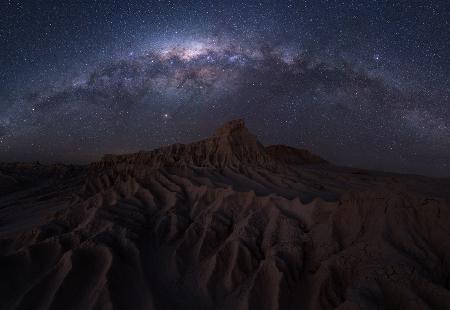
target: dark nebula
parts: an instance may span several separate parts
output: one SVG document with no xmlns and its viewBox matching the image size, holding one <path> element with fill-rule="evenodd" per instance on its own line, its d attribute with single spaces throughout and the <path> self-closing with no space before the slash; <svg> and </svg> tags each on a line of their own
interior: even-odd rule
<svg viewBox="0 0 450 310">
<path fill-rule="evenodd" d="M 428 1 L 426 5 L 397 3 L 393 1 L 278 1 L 274 2 L 138 1 L 79 1 L 76 5 L 54 1 L 11 1 L 1 4 L 0 41 L 2 48 L 0 56 L 0 161 L 88 162 L 106 153 L 126 153 L 178 142 L 186 143 L 207 136 L 214 128 L 232 118 L 245 118 L 249 128 L 266 144 L 284 144 L 306 148 L 338 164 L 402 172 L 442 176 L 450 175 L 450 151 L 449 44 L 448 4 L 444 1 Z"/>
</svg>

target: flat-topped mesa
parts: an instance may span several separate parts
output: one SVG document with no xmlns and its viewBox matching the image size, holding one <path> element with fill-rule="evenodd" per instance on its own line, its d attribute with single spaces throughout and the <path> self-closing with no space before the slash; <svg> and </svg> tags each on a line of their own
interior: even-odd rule
<svg viewBox="0 0 450 310">
<path fill-rule="evenodd" d="M 189 144 L 175 144 L 153 150 L 153 151 L 122 155 L 105 155 L 100 162 L 94 164 L 95 167 L 100 167 L 111 166 L 119 164 L 144 164 L 156 168 L 164 166 L 191 166 L 214 167 L 235 167 L 243 164 L 256 165 L 265 164 L 271 161 L 271 160 L 264 147 L 253 134 L 248 131 L 243 120 L 234 120 L 226 123 L 223 127 L 216 130 L 214 135 L 210 138 Z"/>
<path fill-rule="evenodd" d="M 257 139 L 255 135 L 251 134 L 245 126 L 244 120 L 239 119 L 228 122 L 223 126 L 215 131 L 214 137 L 207 139 L 211 142 L 210 146 L 215 150 L 212 154 L 215 162 L 221 165 L 239 165 L 240 163 L 257 164 L 263 164 L 270 161 L 270 157 L 268 156 L 264 147 Z"/>
<path fill-rule="evenodd" d="M 98 168 L 113 167 L 119 165 L 144 165 L 152 168 L 169 167 L 184 167 L 188 166 L 207 167 L 238 167 L 244 165 L 252 165 L 276 168 L 280 165 L 288 165 L 323 164 L 327 162 L 318 156 L 313 154 L 308 151 L 282 145 L 278 145 L 265 147 L 257 140 L 256 136 L 250 133 L 246 127 L 243 120 L 237 119 L 226 123 L 221 128 L 217 129 L 212 137 L 196 142 L 189 144 L 175 144 L 150 151 L 142 151 L 134 154 L 114 155 L 105 155 L 102 160 L 91 165 L 94 168 Z"/>
</svg>

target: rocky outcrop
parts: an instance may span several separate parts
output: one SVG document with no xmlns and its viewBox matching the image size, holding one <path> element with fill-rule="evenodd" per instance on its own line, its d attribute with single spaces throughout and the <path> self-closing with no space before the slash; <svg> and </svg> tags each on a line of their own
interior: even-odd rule
<svg viewBox="0 0 450 310">
<path fill-rule="evenodd" d="M 265 149 L 257 140 L 255 136 L 249 133 L 242 120 L 234 120 L 226 124 L 221 128 L 216 131 L 213 137 L 197 142 L 190 144 L 176 144 L 161 148 L 148 152 L 140 152 L 135 154 L 119 155 L 105 155 L 99 163 L 93 165 L 101 168 L 114 166 L 120 164 L 143 164 L 154 168 L 167 167 L 184 167 L 188 166 L 211 167 L 221 168 L 222 167 L 236 167 L 244 164 L 255 165 L 265 164 L 269 162 L 270 158 L 266 153 Z"/>
<path fill-rule="evenodd" d="M 0 197 L 0 309 L 370 309 L 450 309 L 450 197 L 448 180 L 380 173 L 335 167 L 306 152 L 280 146 L 264 148 L 247 130 L 242 121 L 233 121 L 217 131 L 213 137 L 192 144 L 172 146 L 138 154 L 108 156 L 77 174 L 67 174 L 55 184 L 29 188 Z"/>
</svg>

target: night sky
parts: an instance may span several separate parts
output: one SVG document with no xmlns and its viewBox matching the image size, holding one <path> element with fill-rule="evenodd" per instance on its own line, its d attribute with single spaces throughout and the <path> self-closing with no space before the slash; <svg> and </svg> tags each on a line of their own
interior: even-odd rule
<svg viewBox="0 0 450 310">
<path fill-rule="evenodd" d="M 308 149 L 337 164 L 391 171 L 450 177 L 450 5 L 448 1 L 191 1 L 40 1 L 1 0 L 0 8 L 0 161 L 85 162 L 99 159 L 104 153 L 124 153 L 150 149 L 175 142 L 186 143 L 210 136 L 214 129 L 229 120 L 241 117 L 264 144 L 285 144 Z"/>
</svg>

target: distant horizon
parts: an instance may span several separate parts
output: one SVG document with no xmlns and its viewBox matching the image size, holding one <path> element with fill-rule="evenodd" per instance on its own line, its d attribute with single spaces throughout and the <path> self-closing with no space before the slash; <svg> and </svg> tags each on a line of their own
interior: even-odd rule
<svg viewBox="0 0 450 310">
<path fill-rule="evenodd" d="M 120 0 L 38 1 L 0 0 L 0 212 L 0 309 L 72 309 L 195 310 L 386 309 L 450 309 L 450 1 L 300 0 L 254 1 L 218 0 Z"/>
<path fill-rule="evenodd" d="M 142 152 L 149 152 L 176 144 L 182 144 L 186 145 L 200 141 L 208 139 L 214 135 L 212 133 L 210 136 L 202 138 L 198 140 L 186 143 L 181 142 L 177 142 L 170 144 L 162 145 L 158 147 L 152 149 L 132 151 L 120 153 L 106 153 L 101 155 L 96 158 L 91 160 L 79 161 L 60 161 L 42 160 L 20 161 L 0 161 L 0 163 L 21 164 L 21 163 L 28 164 L 38 164 L 48 166 L 61 164 L 62 165 L 87 166 L 88 165 L 102 160 L 103 157 L 110 155 L 115 156 L 126 155 L 130 155 Z M 283 144 L 263 144 L 264 148 L 272 146 L 285 146 L 300 150 L 305 150 L 324 159 L 328 161 L 330 165 L 340 168 L 345 168 L 365 171 L 369 172 L 406 175 L 419 176 L 444 179 L 450 178 L 450 175 L 430 175 L 406 172 L 397 171 L 393 170 L 385 170 L 372 168 L 368 168 L 363 166 L 351 166 L 343 164 L 340 164 L 329 161 L 326 157 L 316 153 L 312 152 L 306 148 L 301 148 L 289 145 Z"/>
<path fill-rule="evenodd" d="M 108 153 L 123 153 L 154 148 L 179 142 L 189 142 L 208 135 L 219 124 L 235 118 L 245 118 L 248 125 L 265 145 L 278 143 L 307 149 L 341 165 L 364 167 L 371 169 L 438 176 L 450 175 L 450 57 L 449 33 L 446 3 L 431 0 L 425 4 L 364 1 L 339 3 L 334 1 L 308 1 L 298 2 L 286 0 L 272 2 L 194 1 L 172 2 L 163 1 L 101 2 L 83 1 L 79 3 L 10 1 L 0 4 L 5 20 L 0 25 L 2 51 L 0 57 L 0 161 L 31 161 L 88 162 Z"/>
</svg>

